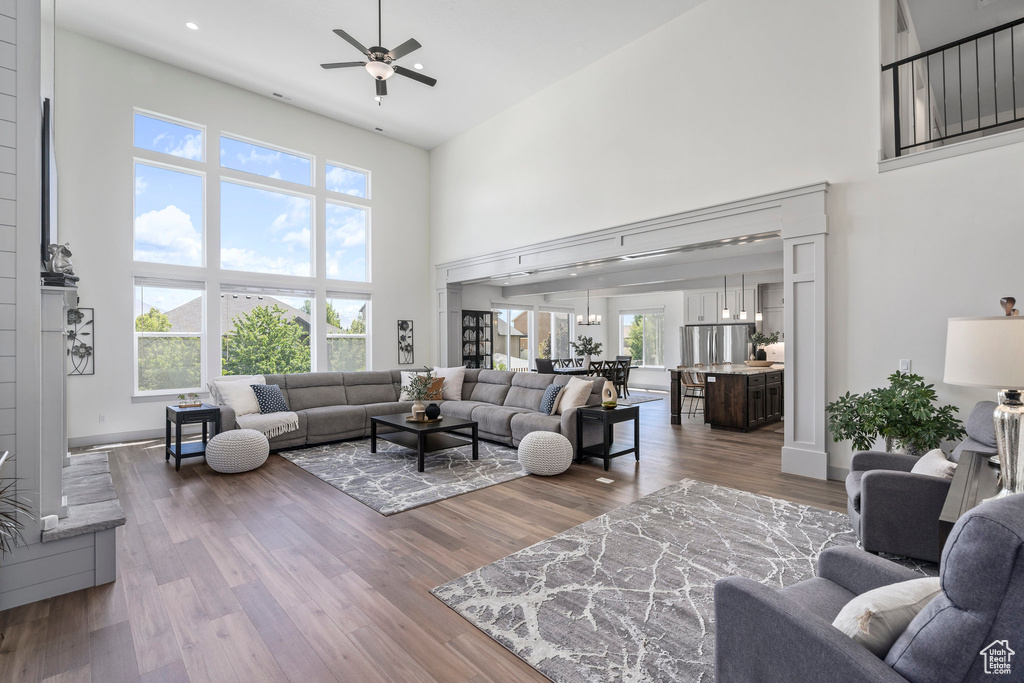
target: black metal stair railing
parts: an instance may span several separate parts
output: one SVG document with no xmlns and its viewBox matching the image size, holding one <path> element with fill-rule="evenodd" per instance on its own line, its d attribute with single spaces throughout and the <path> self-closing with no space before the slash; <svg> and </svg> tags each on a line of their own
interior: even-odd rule
<svg viewBox="0 0 1024 683">
<path fill-rule="evenodd" d="M 1023 18 L 882 66 L 882 73 L 890 72 L 892 80 L 893 131 L 896 157 L 908 151 L 973 134 L 980 134 L 1024 121 L 1024 73 L 1020 73 L 1022 82 L 1018 88 L 1018 73 L 1024 70 L 1024 29 Z M 1020 107 L 1018 107 L 1018 89 L 1020 93 Z M 1017 69 L 1018 61 L 1023 69 Z"/>
</svg>

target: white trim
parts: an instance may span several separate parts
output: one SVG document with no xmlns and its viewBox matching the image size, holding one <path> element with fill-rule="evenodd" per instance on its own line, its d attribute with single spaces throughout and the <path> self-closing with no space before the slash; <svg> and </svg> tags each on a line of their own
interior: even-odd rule
<svg viewBox="0 0 1024 683">
<path fill-rule="evenodd" d="M 649 315 L 664 314 L 666 310 L 666 306 L 659 306 L 661 307 L 641 308 L 629 308 L 619 309 L 619 315 Z"/>
<path fill-rule="evenodd" d="M 1018 129 L 994 134 L 970 140 L 952 143 L 934 149 L 908 153 L 902 156 L 879 160 L 878 165 L 879 173 L 890 171 L 995 148 L 1024 142 L 1024 129 Z"/>
</svg>

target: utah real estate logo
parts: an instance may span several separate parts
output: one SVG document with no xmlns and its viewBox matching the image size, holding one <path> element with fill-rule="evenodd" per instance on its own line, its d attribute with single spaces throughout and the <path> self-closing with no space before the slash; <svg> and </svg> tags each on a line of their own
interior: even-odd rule
<svg viewBox="0 0 1024 683">
<path fill-rule="evenodd" d="M 1008 675 L 1012 673 L 1012 668 L 1011 659 L 1016 653 L 1009 646 L 1008 641 L 1004 639 L 994 641 L 980 651 L 980 655 L 984 658 L 984 674 Z"/>
</svg>

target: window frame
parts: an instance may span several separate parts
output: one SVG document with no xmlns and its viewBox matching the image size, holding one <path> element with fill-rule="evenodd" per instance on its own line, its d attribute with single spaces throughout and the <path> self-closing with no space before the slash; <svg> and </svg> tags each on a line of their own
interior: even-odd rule
<svg viewBox="0 0 1024 683">
<path fill-rule="evenodd" d="M 175 117 L 162 114 L 137 107 L 133 107 L 132 120 L 132 146 L 134 150 L 140 150 L 170 158 L 198 164 L 206 164 L 208 155 L 207 145 L 209 139 L 206 125 Z M 197 130 L 202 134 L 202 141 L 201 148 L 202 154 L 200 159 L 191 159 L 187 157 L 182 157 L 159 151 L 137 146 L 134 144 L 135 134 L 135 118 L 136 114 L 159 121 Z"/>
<path fill-rule="evenodd" d="M 208 377 L 207 356 L 208 331 L 207 327 L 208 307 L 208 283 L 185 279 L 148 277 L 143 275 L 131 274 L 131 289 L 134 301 L 135 288 L 149 286 L 154 288 L 175 289 L 200 292 L 202 313 L 201 317 L 202 323 L 200 332 L 142 332 L 135 330 L 136 315 L 131 315 L 131 325 L 133 337 L 133 397 L 165 396 L 193 392 L 198 393 L 207 391 Z M 191 387 L 145 390 L 139 389 L 139 339 L 144 337 L 153 338 L 159 337 L 168 338 L 200 338 L 200 386 Z"/>
<path fill-rule="evenodd" d="M 371 345 L 369 341 L 371 333 L 371 310 L 372 302 L 369 295 L 350 292 L 340 292 L 328 289 L 324 297 L 324 311 L 326 317 L 326 307 L 328 303 L 335 299 L 353 301 L 364 301 L 366 310 L 365 317 L 366 332 L 362 334 L 342 333 L 328 333 L 325 328 L 325 344 L 329 347 L 330 339 L 360 338 L 364 339 L 365 348 L 364 359 L 365 368 L 371 368 Z M 328 359 L 326 365 L 325 371 L 334 372 L 330 367 L 329 354 L 329 348 L 327 348 Z"/>
<path fill-rule="evenodd" d="M 222 171 L 241 173 L 256 178 L 285 183 L 291 186 L 306 188 L 310 190 L 316 189 L 316 156 L 277 145 L 266 143 L 262 141 L 231 133 L 225 130 L 220 130 L 217 139 L 217 167 Z M 305 159 L 310 163 L 310 178 L 308 184 L 300 183 L 282 178 L 278 178 L 240 169 L 224 166 L 220 155 L 222 138 L 227 138 L 239 143 L 252 145 L 273 151 Z"/>
<path fill-rule="evenodd" d="M 372 220 L 372 207 L 342 201 L 327 195 L 324 202 L 324 253 L 325 257 L 324 276 L 328 282 L 366 284 L 372 284 L 371 252 Z M 364 228 L 365 234 L 364 238 L 365 248 L 365 280 L 348 280 L 329 277 L 327 270 L 327 244 L 328 240 L 327 229 L 328 209 L 329 205 L 341 206 L 364 211 L 366 219 Z"/>
<path fill-rule="evenodd" d="M 647 365 L 645 361 L 647 356 L 646 329 L 648 316 L 662 315 L 662 328 L 664 328 L 664 319 L 665 313 L 664 309 L 620 309 L 618 313 L 618 330 L 619 342 L 618 347 L 619 355 L 626 355 L 626 340 L 624 318 L 629 317 L 641 316 L 641 338 L 644 344 L 641 359 L 633 358 L 633 365 L 639 369 L 664 369 L 665 346 L 664 329 L 661 339 L 661 347 L 658 352 L 662 359 L 662 363 L 658 365 Z"/>
</svg>

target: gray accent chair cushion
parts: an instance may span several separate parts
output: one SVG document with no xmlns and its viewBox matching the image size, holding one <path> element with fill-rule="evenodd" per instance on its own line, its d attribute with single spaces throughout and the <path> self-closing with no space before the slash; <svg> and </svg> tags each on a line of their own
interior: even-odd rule
<svg viewBox="0 0 1024 683">
<path fill-rule="evenodd" d="M 993 414 L 997 406 L 996 402 L 988 401 L 983 401 L 976 404 L 969 415 L 965 423 L 965 429 L 967 436 L 961 444 L 956 447 L 950 457 L 954 461 L 958 462 L 963 451 L 967 450 L 989 454 L 997 454 L 997 448 Z"/>
<path fill-rule="evenodd" d="M 319 372 L 315 373 L 297 373 L 284 376 L 284 386 L 288 389 L 286 399 L 291 410 L 296 412 L 310 408 L 343 405 L 347 404 L 346 392 L 340 373 L 328 372 Z"/>
<path fill-rule="evenodd" d="M 344 381 L 348 405 L 360 405 L 397 401 L 399 397 L 390 371 L 366 371 L 362 372 L 348 372 L 340 373 Z"/>
</svg>

